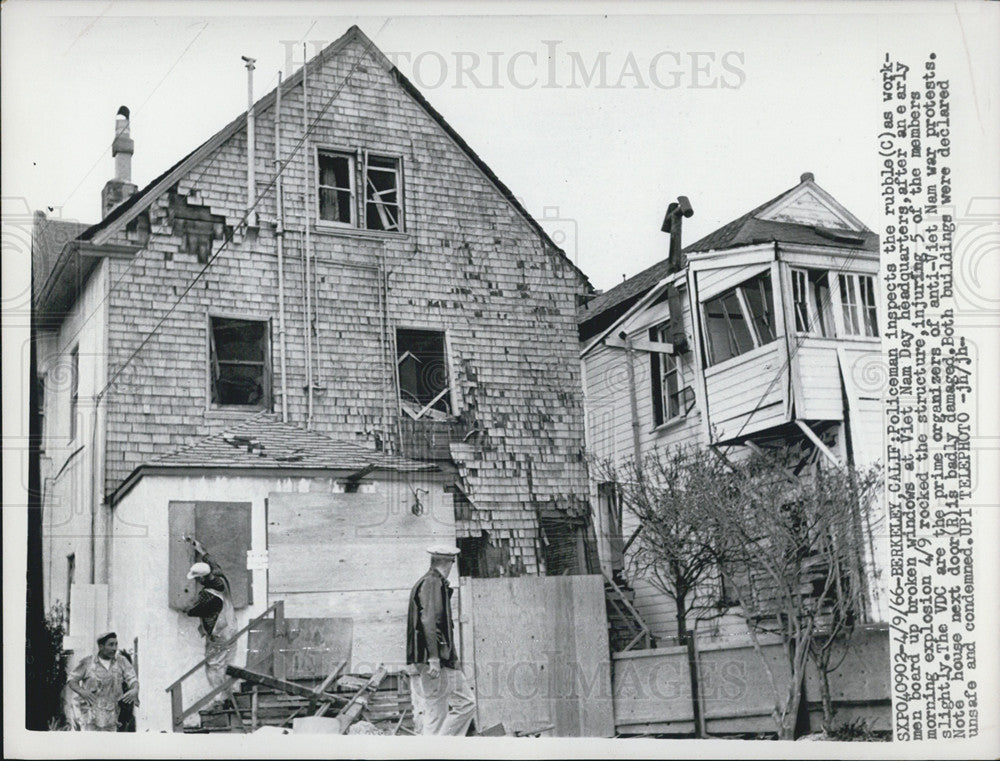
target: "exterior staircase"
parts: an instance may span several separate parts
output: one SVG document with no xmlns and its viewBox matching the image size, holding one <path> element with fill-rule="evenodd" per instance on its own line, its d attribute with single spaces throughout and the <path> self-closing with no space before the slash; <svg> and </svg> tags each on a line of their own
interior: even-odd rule
<svg viewBox="0 0 1000 761">
<path fill-rule="evenodd" d="M 655 647 L 656 642 L 648 627 L 633 604 L 635 593 L 623 580 L 617 582 L 605 575 L 605 592 L 610 648 L 612 653 L 640 649 L 647 649 Z"/>
</svg>

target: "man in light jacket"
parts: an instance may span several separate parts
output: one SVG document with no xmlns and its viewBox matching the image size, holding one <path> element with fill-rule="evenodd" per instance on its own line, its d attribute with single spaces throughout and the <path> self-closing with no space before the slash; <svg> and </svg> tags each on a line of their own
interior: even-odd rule
<svg viewBox="0 0 1000 761">
<path fill-rule="evenodd" d="M 236 650 L 236 643 L 226 644 L 238 631 L 229 583 L 222 570 L 201 543 L 192 538 L 185 537 L 193 546 L 200 560 L 192 565 L 187 575 L 188 579 L 195 579 L 202 587 L 197 600 L 193 606 L 187 610 L 187 615 L 200 618 L 199 632 L 205 637 L 206 677 L 212 688 L 219 687 L 226 679 L 226 668 L 233 660 Z"/>
<path fill-rule="evenodd" d="M 475 715 L 475 697 L 459 665 L 451 606 L 452 589 L 446 579 L 460 550 L 456 547 L 439 545 L 428 549 L 431 558 L 429 571 L 413 586 L 409 600 L 407 636 L 407 665 L 411 678 L 411 691 L 413 696 L 415 729 L 423 735 L 450 735 L 465 736 Z"/>
</svg>

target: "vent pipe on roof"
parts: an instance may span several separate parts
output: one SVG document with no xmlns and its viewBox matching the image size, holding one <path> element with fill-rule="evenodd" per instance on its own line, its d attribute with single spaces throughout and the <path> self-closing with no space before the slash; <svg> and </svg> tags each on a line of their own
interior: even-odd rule
<svg viewBox="0 0 1000 761">
<path fill-rule="evenodd" d="M 255 59 L 247 56 L 241 56 L 247 68 L 248 105 L 247 112 L 247 225 L 251 227 L 257 227 L 257 216 L 255 206 L 257 200 L 255 176 L 255 121 L 253 87 L 253 75 Z"/>
<path fill-rule="evenodd" d="M 108 181 L 102 191 L 102 218 L 106 217 L 114 208 L 137 192 L 138 188 L 131 180 L 131 161 L 134 150 L 134 143 L 130 136 L 130 110 L 124 105 L 119 108 L 116 117 L 115 132 L 112 144 L 112 156 L 115 160 L 115 177 Z"/>
<path fill-rule="evenodd" d="M 670 235 L 669 258 L 669 272 L 679 271 L 683 265 L 681 252 L 682 226 L 682 221 L 685 217 L 690 218 L 694 212 L 687 196 L 678 196 L 677 201 L 669 204 L 661 229 Z"/>
</svg>

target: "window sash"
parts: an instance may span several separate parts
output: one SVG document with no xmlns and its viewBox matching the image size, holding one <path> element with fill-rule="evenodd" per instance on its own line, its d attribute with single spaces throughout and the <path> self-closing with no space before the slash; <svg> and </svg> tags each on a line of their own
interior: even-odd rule
<svg viewBox="0 0 1000 761">
<path fill-rule="evenodd" d="M 866 275 L 858 275 L 859 288 L 861 295 L 861 310 L 864 321 L 865 335 L 869 337 L 878 337 L 877 305 L 874 287 L 874 278 Z"/>
<path fill-rule="evenodd" d="M 776 331 L 773 310 L 773 298 L 769 273 L 763 273 L 703 303 L 702 316 L 708 341 L 709 364 L 714 365 L 776 340 Z"/>
<path fill-rule="evenodd" d="M 317 156 L 317 210 L 319 221 L 328 224 L 335 224 L 347 226 L 356 226 L 355 168 L 354 155 L 342 152 L 319 150 Z M 344 161 L 346 165 L 346 182 L 343 178 L 338 179 L 336 170 L 332 167 L 334 161 Z M 324 161 L 331 162 L 324 168 Z M 343 218 L 345 210 L 347 219 Z"/>
<path fill-rule="evenodd" d="M 402 232 L 402 209 L 400 193 L 401 181 L 400 162 L 398 158 L 381 156 L 365 153 L 365 210 L 364 221 L 367 229 L 396 232 Z"/>
<path fill-rule="evenodd" d="M 271 395 L 269 326 L 267 320 L 258 320 L 209 316 L 209 401 L 211 407 L 242 408 L 266 408 L 270 406 Z M 230 395 L 224 390 L 225 385 L 246 387 L 256 383 L 261 397 L 254 401 L 244 402 L 222 401 Z M 217 332 L 238 328 L 241 324 L 246 327 L 252 326 L 261 333 L 255 342 L 250 336 L 242 340 L 228 340 L 221 346 Z M 244 349 L 254 348 L 249 357 L 229 356 L 236 353 L 237 345 Z"/>
<path fill-rule="evenodd" d="M 796 332 L 805 333 L 810 332 L 808 293 L 809 278 L 804 270 L 791 270 L 795 325 Z"/>
<path fill-rule="evenodd" d="M 874 279 L 871 275 L 853 274 L 839 274 L 838 279 L 842 317 L 846 334 L 855 336 L 878 337 L 877 309 Z"/>
</svg>

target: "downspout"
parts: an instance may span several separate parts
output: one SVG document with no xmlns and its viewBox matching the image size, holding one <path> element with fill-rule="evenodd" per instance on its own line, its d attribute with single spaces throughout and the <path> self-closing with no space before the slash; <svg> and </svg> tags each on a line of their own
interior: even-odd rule
<svg viewBox="0 0 1000 761">
<path fill-rule="evenodd" d="M 307 417 L 306 428 L 311 429 L 313 417 L 313 379 L 312 334 L 311 273 L 310 205 L 308 200 L 311 192 L 310 181 L 310 154 L 308 138 L 308 108 L 307 63 L 304 44 L 303 83 L 303 102 L 302 117 L 303 121 L 304 195 L 304 229 L 304 249 L 303 253 L 305 273 L 304 287 L 305 293 L 305 325 L 307 380 Z"/>
<path fill-rule="evenodd" d="M 255 207 L 257 198 L 255 176 L 255 117 L 253 91 L 253 75 L 255 59 L 243 55 L 241 59 L 245 62 L 247 70 L 248 103 L 247 118 L 247 225 L 253 227 L 257 227 L 257 215 Z"/>
<path fill-rule="evenodd" d="M 287 384 L 286 346 L 284 265 L 284 235 L 283 190 L 281 158 L 281 107 L 282 75 L 279 71 L 276 95 L 275 126 L 275 140 L 276 220 L 275 227 L 277 258 L 278 280 L 279 322 L 278 328 L 281 383 L 281 408 L 282 422 L 288 423 Z"/>
<path fill-rule="evenodd" d="M 90 453 L 91 475 L 90 502 L 90 562 L 89 572 L 90 584 L 96 584 L 96 536 L 98 500 L 97 495 L 99 487 L 98 482 L 99 473 L 97 463 L 96 441 L 97 437 L 98 407 L 100 403 L 100 397 L 96 397 L 91 417 L 91 440 Z"/>
</svg>

